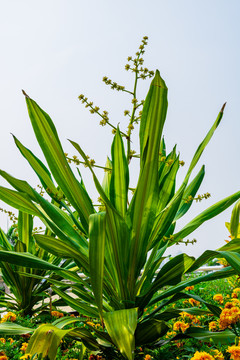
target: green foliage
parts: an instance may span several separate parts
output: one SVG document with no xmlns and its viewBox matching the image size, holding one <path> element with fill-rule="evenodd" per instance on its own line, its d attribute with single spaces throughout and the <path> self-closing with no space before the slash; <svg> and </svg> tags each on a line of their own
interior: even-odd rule
<svg viewBox="0 0 240 360">
<path fill-rule="evenodd" d="M 51 288 L 48 281 L 41 279 L 44 277 L 52 277 L 56 279 L 61 279 L 61 277 L 54 275 L 49 269 L 31 269 L 26 267 L 27 263 L 23 261 L 16 265 L 3 261 L 0 264 L 3 280 L 10 290 L 10 293 L 2 293 L 0 297 L 0 306 L 15 311 L 20 312 L 24 315 L 31 315 L 35 312 L 38 312 L 48 306 L 44 302 L 44 300 L 50 297 L 48 290 Z M 34 255 L 40 260 L 46 261 L 51 264 L 59 265 L 61 261 L 61 258 L 55 256 L 42 249 L 37 245 L 33 235 L 36 233 L 36 229 L 33 230 L 33 216 L 19 211 L 18 220 L 6 235 L 1 228 L 0 231 L 0 249 L 10 253 L 14 252 L 16 255 L 25 253 Z M 65 260 L 61 265 L 62 268 L 68 264 Z M 38 278 L 33 276 L 40 276 Z"/>
<path fill-rule="evenodd" d="M 101 124 L 113 127 L 114 137 L 111 149 L 111 159 L 107 159 L 107 169 L 102 186 L 94 171 L 95 162 L 87 156 L 79 144 L 70 141 L 84 161 L 79 161 L 76 156 L 72 159 L 66 158 L 54 124 L 48 114 L 33 100 L 25 94 L 28 111 L 35 135 L 44 155 L 47 165 L 43 164 L 35 155 L 15 138 L 16 145 L 36 173 L 49 198 L 42 197 L 27 183 L 1 171 L 2 175 L 16 190 L 0 187 L 0 199 L 28 214 L 38 216 L 48 227 L 50 234 L 36 235 L 35 240 L 42 249 L 56 256 L 74 261 L 76 268 L 67 270 L 31 255 L 4 250 L 0 250 L 0 260 L 21 265 L 24 260 L 27 267 L 51 270 L 58 275 L 72 281 L 72 289 L 77 298 L 73 298 L 63 290 L 64 284 L 52 278 L 47 280 L 53 284 L 53 290 L 71 306 L 82 314 L 91 317 L 98 317 L 108 331 L 96 330 L 97 338 L 90 331 L 83 328 L 65 331 L 64 334 L 79 339 L 92 350 L 98 350 L 115 345 L 127 359 L 134 359 L 134 345 L 158 340 L 168 331 L 169 312 L 163 311 L 165 306 L 184 296 L 181 292 L 185 287 L 201 282 L 229 276 L 240 271 L 240 259 L 238 238 L 216 251 L 206 251 L 198 260 L 183 253 L 167 261 L 164 255 L 167 248 L 181 242 L 190 243 L 185 238 L 206 221 L 219 214 L 240 198 L 240 192 L 231 195 L 208 208 L 198 215 L 181 229 L 175 232 L 176 223 L 190 208 L 194 199 L 208 198 L 207 194 L 195 198 L 204 176 L 204 166 L 190 183 L 190 177 L 205 148 L 222 119 L 224 105 L 206 136 L 198 147 L 194 155 L 182 184 L 176 190 L 176 178 L 181 163 L 175 147 L 168 154 L 162 134 L 167 112 L 167 86 L 157 70 L 144 103 L 137 100 L 137 83 L 140 78 L 152 77 L 153 73 L 144 69 L 142 56 L 147 39 L 145 37 L 135 59 L 129 58 L 132 64 L 125 67 L 135 73 L 133 92 L 105 78 L 104 82 L 111 84 L 112 88 L 129 93 L 132 98 L 132 112 L 129 118 L 129 123 L 126 133 L 110 123 L 108 114 L 102 113 L 81 94 L 80 99 L 94 112 L 102 117 Z M 45 325 L 44 332 L 51 331 L 51 338 L 47 346 L 42 327 L 36 330 L 30 348 L 30 354 L 41 351 L 45 352 L 48 345 L 52 360 L 56 353 L 56 345 L 63 334 L 55 325 Z M 78 180 L 70 166 L 71 161 L 85 164 L 89 169 L 100 197 L 100 212 L 95 208 L 83 182 Z M 231 266 L 216 273 L 204 275 L 198 278 L 182 281 L 183 275 L 194 270 L 214 257 L 225 258 Z M 140 159 L 139 177 L 132 198 L 129 191 L 129 164 L 135 157 Z M 134 126 L 140 121 L 140 151 L 137 155 L 131 148 L 131 136 Z M 144 309 L 157 303 L 158 307 L 146 315 Z M 217 308 L 205 302 L 206 306 L 217 313 Z M 142 330 L 151 328 L 151 338 Z M 45 343 L 39 350 L 38 339 Z M 143 106 L 142 113 L 136 113 Z M 51 341 L 57 335 L 58 341 Z M 156 276 L 156 270 L 162 267 Z"/>
</svg>

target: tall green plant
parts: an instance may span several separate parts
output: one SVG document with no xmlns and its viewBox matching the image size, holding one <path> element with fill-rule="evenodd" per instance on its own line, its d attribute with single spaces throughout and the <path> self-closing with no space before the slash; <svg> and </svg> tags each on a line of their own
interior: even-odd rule
<svg viewBox="0 0 240 360">
<path fill-rule="evenodd" d="M 129 93 L 132 98 L 132 112 L 126 110 L 125 115 L 130 117 L 126 133 L 110 123 L 107 111 L 102 112 L 81 94 L 80 98 L 92 112 L 101 115 L 101 125 L 108 125 L 113 128 L 114 136 L 111 149 L 111 159 L 107 160 L 105 176 L 101 185 L 94 171 L 95 162 L 88 157 L 78 143 L 70 141 L 81 157 L 81 161 L 76 157 L 66 158 L 55 127 L 49 115 L 39 107 L 37 103 L 25 94 L 28 111 L 35 135 L 45 157 L 47 166 L 42 163 L 33 153 L 14 137 L 16 145 L 34 170 L 53 203 L 38 194 L 27 182 L 17 179 L 4 171 L 0 173 L 16 190 L 0 187 L 0 198 L 17 209 L 39 217 L 55 235 L 35 235 L 36 243 L 45 250 L 64 259 L 72 259 L 76 265 L 75 271 L 65 271 L 44 261 L 38 262 L 34 255 L 0 251 L 0 260 L 21 264 L 34 268 L 46 268 L 64 276 L 73 282 L 72 288 L 77 298 L 73 298 L 62 290 L 62 283 L 51 279 L 54 291 L 71 306 L 82 314 L 100 319 L 106 331 L 95 331 L 99 340 L 93 337 L 90 331 L 79 330 L 74 334 L 91 348 L 103 349 L 103 341 L 116 346 L 127 359 L 133 360 L 135 346 L 155 342 L 168 331 L 167 321 L 171 318 L 178 316 L 179 312 L 171 313 L 162 310 L 166 305 L 184 296 L 181 292 L 184 288 L 198 282 L 229 276 L 240 270 L 239 243 L 235 240 L 216 251 L 207 251 L 197 259 L 185 254 L 178 255 L 168 260 L 164 256 L 166 249 L 180 242 L 188 242 L 185 238 L 206 221 L 219 214 L 240 198 L 240 192 L 231 195 L 205 210 L 179 230 L 175 231 L 176 222 L 185 215 L 192 205 L 205 174 L 204 165 L 190 182 L 190 177 L 211 137 L 222 119 L 224 107 L 220 110 L 216 120 L 196 151 L 180 187 L 176 190 L 176 178 L 181 162 L 175 148 L 168 154 L 162 134 L 167 111 L 167 87 L 158 70 L 156 71 L 146 98 L 144 102 L 137 102 L 137 83 L 140 78 L 151 77 L 154 73 L 144 68 L 142 58 L 147 40 L 145 37 L 135 58 L 130 57 L 125 69 L 134 71 L 135 80 L 132 92 L 104 77 L 104 82 L 115 89 Z M 213 257 L 225 257 L 232 267 L 188 281 L 182 282 L 182 275 L 199 267 Z M 78 180 L 70 166 L 71 161 L 85 164 L 92 174 L 95 185 L 100 197 L 100 211 L 95 207 L 82 180 Z M 129 193 L 129 163 L 135 157 L 140 159 L 140 170 L 137 185 L 132 198 Z M 131 147 L 132 142 L 131 137 L 134 127 L 140 121 L 140 153 L 136 154 Z M 145 316 L 144 308 L 158 303 L 157 308 Z M 32 344 L 30 353 L 35 354 Z M 83 273 L 87 278 L 82 278 L 79 273 Z M 207 305 L 214 311 L 214 306 Z"/>
</svg>

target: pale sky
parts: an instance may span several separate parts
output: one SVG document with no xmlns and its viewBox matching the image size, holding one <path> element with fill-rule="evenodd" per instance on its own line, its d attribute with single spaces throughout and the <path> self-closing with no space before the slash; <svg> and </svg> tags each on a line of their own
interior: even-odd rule
<svg viewBox="0 0 240 360">
<path fill-rule="evenodd" d="M 1 65 L 0 110 L 1 125 L 0 140 L 0 168 L 21 179 L 27 180 L 33 187 L 39 183 L 32 170 L 19 153 L 12 140 L 11 133 L 43 160 L 42 155 L 32 131 L 21 89 L 25 90 L 52 118 L 56 126 L 65 151 L 72 155 L 76 154 L 66 139 L 77 141 L 89 156 L 104 166 L 106 157 L 109 153 L 112 139 L 111 128 L 98 126 L 100 119 L 90 114 L 78 100 L 78 95 L 83 93 L 103 110 L 109 111 L 111 121 L 124 130 L 126 122 L 123 111 L 129 108 L 127 95 L 113 91 L 102 82 L 102 77 L 106 76 L 131 89 L 133 76 L 124 70 L 127 57 L 135 54 L 143 36 L 148 35 L 149 41 L 145 56 L 145 66 L 152 70 L 159 69 L 169 89 L 169 103 L 168 114 L 164 131 L 168 151 L 177 143 L 177 148 L 186 164 L 180 171 L 179 182 L 183 178 L 194 152 L 214 121 L 223 103 L 227 101 L 223 120 L 201 159 L 196 171 L 205 163 L 206 175 L 199 193 L 211 192 L 211 198 L 193 206 L 179 226 L 179 228 L 210 205 L 240 190 L 239 150 L 240 118 L 238 106 L 240 91 L 240 54 L 239 47 L 240 25 L 239 21 L 240 5 L 239 0 L 154 0 L 146 2 L 141 0 L 123 1 L 40 0 L 9 0 L 1 1 L 0 24 Z M 228 234 L 224 224 L 230 219 L 231 208 L 197 230 L 189 239 L 197 238 L 198 243 L 182 249 L 191 255 L 199 255 L 206 249 L 215 249 L 223 245 Z M 139 100 L 146 96 L 150 81 L 139 83 Z M 95 195 L 89 175 L 84 168 L 83 173 L 86 184 L 94 199 Z M 0 225 L 5 231 L 7 227 L 7 217 L 0 213 Z M 6 186 L 5 182 L 0 178 L 0 184 Z M 134 184 L 134 173 L 130 179 Z M 1 202 L 0 207 L 8 208 Z"/>
</svg>

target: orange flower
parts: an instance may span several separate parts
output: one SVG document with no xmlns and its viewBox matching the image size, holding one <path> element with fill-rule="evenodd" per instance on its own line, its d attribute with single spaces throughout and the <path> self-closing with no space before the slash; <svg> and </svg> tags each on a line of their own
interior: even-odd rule
<svg viewBox="0 0 240 360">
<path fill-rule="evenodd" d="M 217 294 L 213 296 L 213 300 L 219 302 L 221 305 L 223 302 L 223 298 L 222 294 Z"/>
<path fill-rule="evenodd" d="M 60 318 L 64 316 L 64 314 L 59 312 L 60 311 L 53 311 L 52 310 L 51 315 L 55 317 Z"/>
<path fill-rule="evenodd" d="M 8 360 L 8 357 L 5 355 L 0 355 L 0 360 Z"/>
<path fill-rule="evenodd" d="M 215 321 L 211 321 L 209 324 L 209 331 L 213 331 L 218 330 L 218 323 Z"/>
<path fill-rule="evenodd" d="M 1 341 L 4 345 L 6 342 L 5 338 L 0 338 L 0 343 Z"/>
<path fill-rule="evenodd" d="M 145 354 L 144 360 L 151 360 L 152 358 L 148 353 L 146 356 Z"/>
<path fill-rule="evenodd" d="M 189 324 L 186 323 L 182 321 L 179 321 L 175 322 L 173 326 L 173 330 L 180 330 L 184 333 L 185 332 L 188 327 L 189 329 Z"/>
<path fill-rule="evenodd" d="M 225 329 L 232 324 L 234 324 L 240 320 L 240 308 L 238 307 L 233 306 L 232 308 L 224 308 L 221 313 L 220 316 L 220 325 L 222 329 Z"/>
<path fill-rule="evenodd" d="M 25 352 L 27 348 L 28 344 L 29 343 L 25 342 L 21 344 L 23 345 L 21 346 L 20 350 Z"/>
<path fill-rule="evenodd" d="M 197 351 L 191 359 L 192 360 L 214 360 L 214 357 L 209 354 L 206 352 L 199 352 Z"/>
<path fill-rule="evenodd" d="M 240 346 L 233 345 L 233 346 L 228 347 L 227 352 L 229 352 L 231 355 L 230 359 L 236 360 L 240 360 Z"/>
<path fill-rule="evenodd" d="M 192 306 L 196 306 L 194 305 L 198 306 L 200 303 L 200 302 L 192 298 L 191 297 L 188 301 Z"/>
<path fill-rule="evenodd" d="M 189 286 L 184 289 L 187 291 L 195 289 L 194 288 L 194 286 Z"/>
<path fill-rule="evenodd" d="M 17 317 L 16 314 L 15 314 L 12 312 L 7 312 L 9 313 L 5 314 L 1 320 L 2 323 L 8 321 L 8 320 L 13 322 L 14 321 L 15 321 Z"/>
</svg>

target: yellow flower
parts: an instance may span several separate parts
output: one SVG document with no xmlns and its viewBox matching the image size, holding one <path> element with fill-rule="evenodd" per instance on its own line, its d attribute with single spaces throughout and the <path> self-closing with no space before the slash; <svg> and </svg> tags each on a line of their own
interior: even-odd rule
<svg viewBox="0 0 240 360">
<path fill-rule="evenodd" d="M 17 317 L 16 314 L 15 314 L 12 312 L 7 312 L 9 313 L 5 314 L 1 320 L 2 323 L 8 321 L 8 320 L 13 322 L 14 321 L 15 321 Z"/>
<path fill-rule="evenodd" d="M 213 354 L 215 360 L 224 360 L 224 355 L 219 350 L 215 349 L 216 350 L 211 350 Z"/>
<path fill-rule="evenodd" d="M 225 329 L 232 324 L 234 324 L 239 321 L 240 317 L 240 308 L 234 306 L 230 308 L 224 308 L 221 313 L 220 316 L 220 325 L 222 329 Z"/>
<path fill-rule="evenodd" d="M 26 354 L 22 356 L 21 355 L 20 359 L 30 359 L 31 355 L 30 354 Z"/>
<path fill-rule="evenodd" d="M 213 300 L 219 302 L 221 305 L 223 302 L 223 298 L 222 294 L 217 294 L 213 296 Z"/>
<path fill-rule="evenodd" d="M 233 298 L 237 298 L 238 296 L 238 294 L 234 292 L 231 294 L 232 299 Z"/>
<path fill-rule="evenodd" d="M 211 321 L 209 324 L 209 331 L 214 331 L 218 329 L 218 323 L 215 321 Z"/>
<path fill-rule="evenodd" d="M 8 338 L 8 340 L 10 343 L 11 345 L 15 340 L 11 338 L 10 338 Z"/>
<path fill-rule="evenodd" d="M 191 297 L 188 301 L 192 306 L 196 305 L 197 307 L 200 303 L 200 302 L 192 298 Z"/>
<path fill-rule="evenodd" d="M 209 354 L 206 352 L 199 352 L 197 351 L 191 359 L 192 360 L 214 360 L 214 357 L 213 357 Z"/>
<path fill-rule="evenodd" d="M 148 353 L 144 358 L 144 360 L 151 360 L 152 358 Z"/>
<path fill-rule="evenodd" d="M 25 342 L 21 344 L 23 345 L 21 346 L 20 350 L 25 352 L 27 348 L 28 344 L 29 343 Z"/>
<path fill-rule="evenodd" d="M 229 352 L 231 355 L 230 359 L 236 360 L 240 360 L 240 346 L 233 345 L 233 346 L 228 347 L 227 352 Z"/>
<path fill-rule="evenodd" d="M 189 324 L 186 323 L 182 321 L 179 321 L 175 322 L 173 326 L 173 330 L 180 330 L 184 333 L 185 332 L 188 327 L 189 329 Z"/>
<path fill-rule="evenodd" d="M 5 338 L 0 338 L 0 343 L 1 341 L 4 345 L 6 342 Z"/>
<path fill-rule="evenodd" d="M 232 291 L 235 293 L 239 293 L 240 292 L 240 288 L 236 288 Z"/>
</svg>

